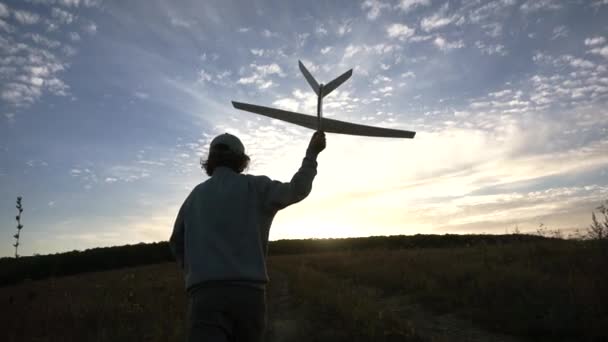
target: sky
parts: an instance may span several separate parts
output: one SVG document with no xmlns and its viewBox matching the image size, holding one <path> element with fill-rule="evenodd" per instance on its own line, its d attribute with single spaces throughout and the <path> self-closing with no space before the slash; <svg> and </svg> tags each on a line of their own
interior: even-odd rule
<svg viewBox="0 0 608 342">
<path fill-rule="evenodd" d="M 608 197 L 608 0 L 460 0 L 271 1 L 69 0 L 0 0 L 0 227 L 2 234 L 0 256 L 14 256 L 15 197 L 24 196 L 20 255 L 43 254 L 105 246 L 168 240 L 178 208 L 194 186 L 208 178 L 198 165 L 213 137 L 226 131 L 240 137 L 252 161 L 246 172 L 288 182 L 300 164 L 313 131 L 231 108 L 231 100 L 316 114 L 316 97 L 299 72 L 297 60 L 302 60 L 318 81 L 325 83 L 353 67 L 353 77 L 324 100 L 326 117 L 363 124 L 417 131 L 415 139 L 373 138 L 327 134 L 327 149 L 318 157 L 318 173 L 309 198 L 278 213 L 271 230 L 270 239 L 339 237 L 404 234 L 495 233 L 536 231 L 541 224 L 551 229 L 585 229 L 591 223 L 591 211 Z"/>
</svg>

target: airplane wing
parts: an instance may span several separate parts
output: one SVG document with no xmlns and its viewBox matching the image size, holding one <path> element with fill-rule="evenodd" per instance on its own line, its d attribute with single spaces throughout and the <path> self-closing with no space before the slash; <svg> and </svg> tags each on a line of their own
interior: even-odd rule
<svg viewBox="0 0 608 342">
<path fill-rule="evenodd" d="M 326 85 L 323 88 L 323 97 L 327 96 L 330 93 L 347 80 L 352 76 L 352 69 L 351 69 L 346 72 L 330 82 Z"/>
<path fill-rule="evenodd" d="M 311 87 L 318 96 L 319 94 L 319 90 L 320 86 L 314 78 L 309 72 L 300 60 L 299 63 L 299 68 L 302 73 Z"/>
<path fill-rule="evenodd" d="M 331 133 L 377 137 L 402 138 L 414 138 L 416 132 L 401 130 L 377 127 L 363 125 L 325 118 L 322 118 L 322 123 L 323 131 Z M 318 126 L 318 117 L 273 108 L 232 101 L 233 106 L 238 109 L 251 112 L 298 125 L 311 129 L 316 130 Z"/>
</svg>

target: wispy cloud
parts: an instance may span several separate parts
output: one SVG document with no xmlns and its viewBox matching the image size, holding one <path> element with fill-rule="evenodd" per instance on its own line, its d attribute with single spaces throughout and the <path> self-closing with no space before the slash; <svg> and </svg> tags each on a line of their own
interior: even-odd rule
<svg viewBox="0 0 608 342">
<path fill-rule="evenodd" d="M 252 73 L 248 76 L 240 78 L 236 83 L 247 85 L 252 84 L 256 85 L 260 89 L 265 89 L 273 85 L 273 81 L 268 78 L 274 75 L 281 76 L 285 76 L 280 66 L 275 63 L 271 64 L 265 65 L 250 64 L 250 69 L 252 69 Z"/>
<path fill-rule="evenodd" d="M 408 12 L 418 7 L 430 6 L 431 2 L 430 0 L 399 0 L 398 5 L 397 3 L 397 8 L 405 12 Z"/>
<path fill-rule="evenodd" d="M 21 24 L 28 25 L 36 24 L 40 19 L 39 15 L 28 11 L 22 10 L 15 10 L 13 13 L 14 18 Z"/>
<path fill-rule="evenodd" d="M 433 44 L 441 50 L 444 51 L 448 51 L 450 50 L 463 48 L 465 45 L 463 41 L 464 40 L 459 40 L 450 42 L 440 36 L 438 36 L 433 40 Z"/>
<path fill-rule="evenodd" d="M 390 4 L 383 2 L 379 0 L 366 0 L 362 3 L 361 7 L 363 10 L 367 10 L 367 18 L 370 20 L 375 20 L 380 15 L 382 10 L 391 8 Z"/>
<path fill-rule="evenodd" d="M 531 13 L 540 11 L 551 10 L 557 10 L 562 8 L 562 5 L 558 1 L 552 0 L 528 0 L 520 6 L 521 10 L 525 13 Z"/>
<path fill-rule="evenodd" d="M 70 24 L 74 21 L 75 17 L 73 14 L 67 11 L 63 10 L 59 8 L 53 8 L 51 12 L 51 16 L 58 21 L 63 24 Z"/>
<path fill-rule="evenodd" d="M 7 6 L 5 4 L 1 3 L 0 4 L 0 18 L 5 18 L 9 17 L 9 10 Z"/>
<path fill-rule="evenodd" d="M 7 16 L 11 12 L 17 24 L 23 26 L 18 29 L 14 29 L 8 24 L 3 25 L 8 34 L 0 38 L 0 50 L 3 54 L 0 71 L 3 81 L 0 87 L 0 98 L 15 108 L 23 108 L 33 104 L 46 94 L 58 96 L 65 96 L 69 94 L 70 86 L 61 78 L 61 74 L 70 66 L 69 60 L 76 54 L 76 48 L 64 41 L 68 38 L 73 42 L 80 40 L 78 32 L 73 31 L 63 36 L 63 41 L 53 38 L 64 34 L 50 34 L 43 31 L 29 32 L 25 28 L 44 21 L 53 24 L 55 28 L 73 23 L 77 20 L 76 16 L 66 10 L 56 7 L 49 9 L 46 16 L 21 9 L 9 9 L 4 4 L 0 9 L 0 17 Z M 81 3 L 59 3 L 66 6 L 77 6 Z M 88 6 L 96 5 L 89 2 Z"/>
<path fill-rule="evenodd" d="M 411 28 L 404 24 L 395 23 L 390 25 L 386 28 L 386 30 L 388 37 L 392 38 L 396 38 L 400 40 L 406 40 L 414 35 L 415 31 L 415 29 Z"/>
<path fill-rule="evenodd" d="M 604 37 L 599 36 L 595 37 L 587 38 L 584 40 L 584 44 L 588 46 L 593 46 L 605 44 L 606 40 Z"/>
<path fill-rule="evenodd" d="M 428 17 L 423 18 L 420 23 L 420 27 L 425 31 L 429 32 L 430 31 L 436 30 L 443 27 L 448 25 L 455 21 L 458 18 L 454 15 L 447 15 L 449 3 L 446 2 L 436 13 Z"/>
<path fill-rule="evenodd" d="M 0 188 L 9 193 L 28 191 L 33 206 L 40 208 L 40 252 L 60 250 L 71 242 L 84 247 L 165 239 L 177 209 L 191 188 L 207 178 L 198 165 L 214 136 L 227 131 L 237 135 L 245 144 L 252 163 L 247 171 L 287 182 L 300 165 L 312 132 L 298 126 L 233 109 L 231 99 L 315 115 L 317 99 L 300 74 L 296 63 L 300 58 L 320 81 L 327 81 L 353 67 L 354 76 L 324 99 L 324 116 L 350 122 L 417 131 L 416 138 L 408 141 L 328 134 L 328 148 L 319 157 L 319 171 L 310 197 L 276 217 L 271 238 L 281 238 L 448 232 L 501 232 L 518 224 L 521 230 L 532 230 L 541 222 L 557 228 L 584 226 L 591 208 L 607 196 L 608 76 L 608 41 L 601 21 L 608 7 L 600 1 L 578 2 L 510 0 L 477 1 L 361 0 L 352 6 L 324 5 L 322 12 L 310 2 L 276 7 L 265 1 L 238 5 L 250 16 L 244 19 L 227 4 L 188 0 L 178 3 L 135 1 L 32 0 L 0 4 L 0 130 L 10 134 L 0 134 Z M 67 220 L 56 220 L 48 211 L 61 216 L 67 203 L 80 209 Z M 11 204 L 2 202 L 0 214 L 10 217 Z M 83 226 L 77 238 L 65 232 Z M 288 22 L 255 18 L 291 18 Z M 585 26 L 574 19 L 586 18 Z"/>
<path fill-rule="evenodd" d="M 499 55 L 503 56 L 507 54 L 507 52 L 505 46 L 501 44 L 492 44 L 488 45 L 485 43 L 481 41 L 475 41 L 475 46 L 483 53 L 487 55 Z"/>
</svg>

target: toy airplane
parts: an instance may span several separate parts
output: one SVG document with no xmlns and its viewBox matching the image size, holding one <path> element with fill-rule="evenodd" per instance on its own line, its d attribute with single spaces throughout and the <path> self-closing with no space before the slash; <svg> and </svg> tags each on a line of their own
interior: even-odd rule
<svg viewBox="0 0 608 342">
<path fill-rule="evenodd" d="M 352 74 L 352 68 L 327 84 L 319 84 L 299 60 L 299 68 L 309 84 L 317 95 L 317 117 L 309 115 L 283 110 L 250 104 L 232 101 L 233 106 L 238 109 L 247 111 L 288 122 L 308 128 L 326 132 L 362 136 L 401 138 L 414 138 L 416 132 L 362 125 L 322 117 L 322 109 L 323 97 L 327 96 L 340 85 L 350 78 Z"/>
</svg>

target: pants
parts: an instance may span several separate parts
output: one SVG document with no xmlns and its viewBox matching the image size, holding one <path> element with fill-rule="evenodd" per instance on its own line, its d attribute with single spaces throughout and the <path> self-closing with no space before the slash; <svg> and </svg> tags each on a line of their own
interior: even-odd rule
<svg viewBox="0 0 608 342">
<path fill-rule="evenodd" d="M 259 342 L 263 340 L 266 321 L 266 312 L 265 291 L 251 287 L 234 285 L 220 286 L 198 288 L 189 295 L 186 342 L 200 342 L 204 341 L 213 342 Z"/>
</svg>

